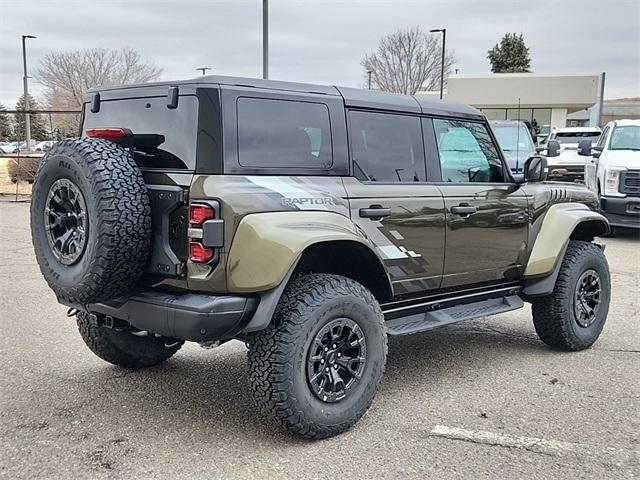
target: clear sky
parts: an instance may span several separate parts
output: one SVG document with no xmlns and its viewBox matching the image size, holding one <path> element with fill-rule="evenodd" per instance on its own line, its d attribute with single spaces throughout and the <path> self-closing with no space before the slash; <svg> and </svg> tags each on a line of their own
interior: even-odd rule
<svg viewBox="0 0 640 480">
<path fill-rule="evenodd" d="M 270 0 L 270 78 L 349 86 L 364 86 L 365 81 L 360 63 L 364 54 L 375 49 L 381 36 L 397 29 L 417 25 L 424 29 L 447 27 L 447 42 L 457 58 L 456 67 L 464 74 L 490 73 L 487 52 L 506 32 L 523 33 L 531 52 L 532 70 L 539 73 L 607 73 L 605 97 L 640 96 L 640 0 L 510 0 L 388 1 Z M 21 34 L 32 34 L 39 38 L 27 41 L 31 91 L 37 96 L 41 91 L 36 74 L 39 61 L 47 52 L 94 47 L 117 48 L 128 46 L 138 50 L 144 58 L 163 68 L 162 80 L 189 78 L 198 75 L 195 67 L 208 66 L 217 74 L 260 77 L 261 73 L 261 0 L 208 1 L 180 0 L 2 0 L 0 11 L 0 101 L 8 108 L 13 107 L 22 90 Z"/>
</svg>

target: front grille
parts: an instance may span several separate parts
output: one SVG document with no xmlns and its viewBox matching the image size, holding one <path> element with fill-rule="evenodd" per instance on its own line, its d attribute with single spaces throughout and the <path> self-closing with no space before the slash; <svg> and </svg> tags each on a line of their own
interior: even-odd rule
<svg viewBox="0 0 640 480">
<path fill-rule="evenodd" d="M 621 172 L 620 183 L 620 192 L 625 194 L 640 195 L 640 170 L 628 170 Z"/>
</svg>

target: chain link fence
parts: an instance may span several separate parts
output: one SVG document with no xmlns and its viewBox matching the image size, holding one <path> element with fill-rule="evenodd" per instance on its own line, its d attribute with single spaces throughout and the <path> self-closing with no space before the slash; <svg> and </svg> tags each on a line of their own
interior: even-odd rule
<svg viewBox="0 0 640 480">
<path fill-rule="evenodd" d="M 65 110 L 32 110 L 28 111 L 2 110 L 2 114 L 12 114 L 16 116 L 15 125 L 19 125 L 17 114 L 23 117 L 26 112 L 33 117 L 37 115 L 41 124 L 45 127 L 45 141 L 32 140 L 32 147 L 30 151 L 26 150 L 25 141 L 4 141 L 0 150 L 0 201 L 21 201 L 26 202 L 30 201 L 33 181 L 35 173 L 42 158 L 55 142 L 64 138 L 60 131 L 69 131 L 68 125 L 79 125 L 82 112 Z M 63 126 L 68 127 L 63 129 L 57 126 Z M 25 135 L 19 135 L 20 138 Z"/>
<path fill-rule="evenodd" d="M 43 154 L 25 154 L 20 152 L 10 155 L 3 155 L 0 159 L 0 199 L 4 201 L 26 201 L 30 200 L 33 177 Z"/>
</svg>

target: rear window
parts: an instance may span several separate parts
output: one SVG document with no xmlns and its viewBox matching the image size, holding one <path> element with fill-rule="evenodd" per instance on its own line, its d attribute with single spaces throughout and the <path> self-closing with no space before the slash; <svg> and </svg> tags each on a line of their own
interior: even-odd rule
<svg viewBox="0 0 640 480">
<path fill-rule="evenodd" d="M 554 139 L 561 144 L 569 144 L 578 143 L 586 139 L 589 139 L 595 144 L 600 136 L 600 132 L 557 132 Z"/>
<path fill-rule="evenodd" d="M 145 140 L 136 141 L 134 159 L 140 168 L 149 169 L 165 169 L 194 170 L 196 161 L 198 99 L 194 96 L 180 96 L 177 109 L 170 109 L 166 107 L 167 98 L 165 96 L 156 98 L 109 100 L 101 101 L 99 113 L 91 113 L 89 104 L 85 104 L 83 133 L 89 128 L 110 127 L 125 128 L 131 130 L 134 136 L 141 135 L 148 136 Z M 149 135 L 154 135 L 154 141 L 149 142 Z"/>
<path fill-rule="evenodd" d="M 333 164 L 329 112 L 326 105 L 318 103 L 242 97 L 237 99 L 238 145 L 239 162 L 243 167 L 264 168 L 284 168 L 329 169 Z"/>
</svg>

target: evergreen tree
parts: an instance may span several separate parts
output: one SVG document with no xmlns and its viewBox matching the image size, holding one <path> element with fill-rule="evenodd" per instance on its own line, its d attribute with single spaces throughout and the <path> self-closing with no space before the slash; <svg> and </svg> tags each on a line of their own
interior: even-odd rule
<svg viewBox="0 0 640 480">
<path fill-rule="evenodd" d="M 9 114 L 5 113 L 6 108 L 0 103 L 0 141 L 6 141 L 12 137 L 12 127 L 11 120 Z"/>
<path fill-rule="evenodd" d="M 31 139 L 37 141 L 47 140 L 48 137 L 44 121 L 41 115 L 37 114 L 31 114 L 30 119 Z M 25 123 L 25 114 L 16 113 L 15 116 L 16 125 L 15 134 L 19 139 L 24 140 L 26 139 Z M 35 99 L 29 94 L 29 110 L 38 110 L 39 106 Z M 25 110 L 25 106 L 24 95 L 22 95 L 16 105 L 16 110 Z"/>
<path fill-rule="evenodd" d="M 522 34 L 508 33 L 504 35 L 499 44 L 497 44 L 489 51 L 487 57 L 491 63 L 491 69 L 493 73 L 508 73 L 529 72 L 530 66 L 529 48 L 525 44 Z"/>
</svg>

